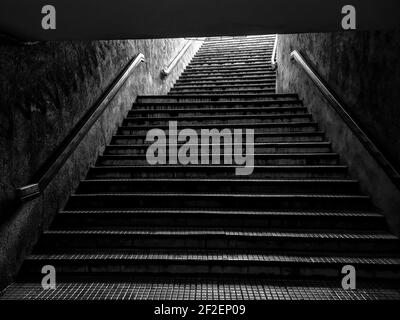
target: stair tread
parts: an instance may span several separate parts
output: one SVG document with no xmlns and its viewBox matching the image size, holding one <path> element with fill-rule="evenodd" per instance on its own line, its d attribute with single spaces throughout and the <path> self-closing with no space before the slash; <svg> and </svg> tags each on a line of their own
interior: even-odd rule
<svg viewBox="0 0 400 320">
<path fill-rule="evenodd" d="M 168 168 L 175 169 L 179 168 L 196 169 L 212 169 L 210 168 L 219 169 L 230 169 L 235 167 L 235 165 L 205 165 L 201 164 L 197 165 L 173 165 L 168 164 L 164 165 L 141 165 L 119 166 L 92 166 L 93 169 L 99 168 L 103 170 L 109 168 L 114 169 L 121 168 L 125 169 L 130 168 L 134 169 L 147 168 Z M 346 169 L 349 168 L 345 165 L 290 165 L 266 166 L 258 165 L 254 165 L 254 169 L 272 169 L 270 170 L 277 169 Z"/>
<path fill-rule="evenodd" d="M 352 240 L 356 239 L 383 240 L 399 240 L 396 236 L 384 231 L 377 232 L 359 231 L 339 231 L 335 232 L 329 231 L 320 232 L 294 231 L 284 231 L 280 230 L 272 231 L 266 231 L 262 229 L 247 230 L 252 228 L 243 229 L 237 228 L 192 228 L 170 228 L 148 227 L 146 228 L 131 228 L 128 230 L 90 230 L 86 229 L 76 230 L 49 230 L 44 232 L 45 235 L 104 235 L 102 236 L 112 235 L 133 236 L 138 235 L 185 236 L 216 236 L 239 237 L 256 237 L 279 238 L 298 238 L 321 239 L 341 239 Z"/>
<path fill-rule="evenodd" d="M 307 153 L 256 153 L 255 151 L 254 156 L 260 157 L 262 156 L 269 157 L 273 157 L 277 158 L 282 157 L 336 157 L 340 155 L 337 153 L 326 153 L 322 152 L 318 153 L 311 153 L 313 152 Z M 111 154 L 106 154 L 99 157 L 104 158 L 106 157 L 111 158 L 118 158 L 122 159 L 137 158 L 144 158 L 147 156 L 144 154 Z M 233 155 L 235 155 L 234 152 Z"/>
<path fill-rule="evenodd" d="M 230 114 L 226 115 L 200 115 L 195 117 L 195 119 L 192 115 L 186 116 L 175 116 L 177 117 L 172 116 L 152 117 L 142 117 L 128 116 L 124 119 L 131 121 L 139 120 L 140 121 L 170 121 L 177 120 L 181 121 L 186 120 L 199 121 L 203 120 L 224 119 L 244 119 L 250 118 L 248 119 L 259 118 L 293 118 L 297 117 L 306 118 L 311 118 L 312 117 L 310 113 L 298 114 L 292 114 L 283 113 L 279 114 L 262 114 L 240 115 L 234 115 Z"/>
<path fill-rule="evenodd" d="M 138 261 L 142 260 L 147 261 L 155 260 L 174 261 L 179 261 L 183 263 L 190 261 L 205 263 L 206 262 L 219 262 L 266 263 L 272 263 L 276 262 L 283 263 L 331 264 L 347 264 L 388 265 L 393 265 L 400 266 L 400 257 L 375 257 L 374 255 L 366 257 L 364 256 L 355 257 L 341 255 L 343 256 L 304 255 L 256 253 L 250 252 L 246 253 L 242 252 L 226 252 L 208 251 L 202 252 L 202 250 L 190 251 L 185 250 L 177 251 L 158 251 L 152 250 L 114 253 L 100 250 L 94 253 L 67 253 L 59 254 L 55 253 L 43 254 L 31 254 L 26 260 L 31 261 L 53 260 L 82 261 L 116 260 L 133 261 Z"/>
<path fill-rule="evenodd" d="M 228 94 L 230 95 L 213 94 L 203 95 L 200 97 L 205 98 L 208 96 L 212 97 L 216 97 L 220 96 L 225 98 L 226 97 L 246 97 L 250 96 L 259 97 L 270 97 L 274 98 L 285 97 L 293 97 L 298 98 L 298 95 L 294 93 L 288 93 L 286 94 Z M 139 95 L 138 94 L 137 99 L 155 99 L 153 98 L 162 99 L 167 99 L 165 100 L 171 99 L 171 95 Z M 182 95 L 183 98 L 187 98 L 191 96 L 189 95 Z M 198 95 L 193 95 L 194 99 L 198 97 Z M 173 97 L 178 99 L 179 94 Z M 265 101 L 269 101 L 271 100 L 267 100 Z"/>
<path fill-rule="evenodd" d="M 99 183 L 102 182 L 117 182 L 115 181 L 124 182 L 164 182 L 168 181 L 179 182 L 212 182 L 219 183 L 230 182 L 243 183 L 243 179 L 239 179 L 235 178 L 228 179 L 218 178 L 220 179 L 204 178 L 187 178 L 183 179 L 179 178 L 145 178 L 123 179 L 119 178 L 115 179 L 106 178 L 108 179 L 86 179 L 82 181 L 86 183 L 91 182 Z M 315 183 L 319 182 L 328 183 L 358 183 L 358 180 L 346 179 L 264 179 L 260 178 L 258 179 L 246 179 L 246 182 L 263 183 Z"/>
<path fill-rule="evenodd" d="M 256 148 L 262 146 L 329 146 L 332 144 L 328 141 L 323 141 L 303 142 L 260 142 L 251 144 Z M 145 142 L 147 143 L 131 144 L 132 143 L 126 144 L 109 144 L 107 148 L 148 148 L 149 144 L 154 142 Z M 180 142 L 176 144 L 179 146 L 184 144 L 187 146 L 195 145 L 200 147 L 203 146 L 220 146 L 220 144 L 215 144 L 211 143 L 207 144 L 193 144 L 185 142 Z M 240 143 L 232 143 L 231 145 L 235 146 L 238 145 L 243 145 Z M 168 146 L 168 143 L 164 145 L 162 144 L 156 144 L 159 146 Z"/>
<path fill-rule="evenodd" d="M 128 214 L 142 213 L 145 214 L 156 213 L 165 214 L 169 213 L 176 214 L 203 214 L 226 215 L 230 215 L 234 214 L 252 216 L 297 216 L 301 217 L 308 216 L 319 216 L 358 217 L 375 217 L 384 218 L 381 214 L 375 212 L 348 210 L 295 210 L 297 211 L 290 210 L 268 211 L 240 210 L 209 210 L 201 208 L 195 209 L 178 208 L 174 209 L 140 208 L 142 209 L 116 210 L 109 210 L 105 209 L 99 210 L 63 210 L 58 213 L 63 215 L 78 214 Z"/>
<path fill-rule="evenodd" d="M 215 108 L 172 108 L 159 109 L 139 108 L 133 108 L 130 112 L 131 114 L 140 113 L 157 113 L 178 112 L 222 112 L 220 111 L 227 112 L 233 112 L 244 111 L 248 112 L 261 111 L 303 111 L 307 111 L 309 108 L 301 106 L 285 107 L 264 107 L 260 106 L 258 107 L 228 107 L 223 108 L 219 107 Z"/>
<path fill-rule="evenodd" d="M 309 125 L 317 126 L 317 123 L 314 121 L 306 121 L 308 122 L 300 121 L 293 121 L 291 122 L 286 122 L 264 123 L 260 122 L 256 123 L 250 123 L 251 127 L 276 127 L 283 126 L 287 127 L 306 126 L 311 126 Z M 217 124 L 219 123 L 211 124 L 200 124 L 196 123 L 191 125 L 192 128 L 198 128 L 196 127 L 203 128 L 211 127 L 213 128 L 218 127 L 222 127 L 226 128 L 227 124 L 223 123 Z M 146 125 L 121 125 L 120 128 L 123 129 L 150 128 L 154 128 L 154 125 L 144 124 Z M 229 127 L 249 127 L 249 123 L 243 123 L 229 124 Z M 168 124 L 161 124 L 156 126 L 159 128 L 162 127 L 168 127 Z"/>
<path fill-rule="evenodd" d="M 191 101 L 179 102 L 181 101 L 171 102 L 168 101 L 164 102 L 150 102 L 146 103 L 144 102 L 140 102 L 134 103 L 134 105 L 141 106 L 167 106 L 176 105 L 180 106 L 203 105 L 218 105 L 233 104 L 235 105 L 242 104 L 246 105 L 251 104 L 271 104 L 275 103 L 279 104 L 292 103 L 301 103 L 301 100 L 295 99 L 289 100 L 256 100 L 234 101 L 229 100 L 209 101 Z M 133 107 L 131 110 L 135 110 Z M 167 97 L 170 99 L 170 96 Z"/>
</svg>

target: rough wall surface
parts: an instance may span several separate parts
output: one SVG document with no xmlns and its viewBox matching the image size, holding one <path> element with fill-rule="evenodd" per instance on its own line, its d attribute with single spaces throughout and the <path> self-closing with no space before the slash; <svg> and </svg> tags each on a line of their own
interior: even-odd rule
<svg viewBox="0 0 400 320">
<path fill-rule="evenodd" d="M 333 149 L 342 155 L 343 160 L 349 167 L 351 176 L 360 180 L 362 191 L 371 196 L 373 203 L 385 214 L 389 227 L 395 234 L 400 235 L 400 191 L 362 144 L 358 138 L 333 109 L 315 85 L 298 64 L 290 60 L 290 51 L 298 50 L 342 101 L 346 104 L 347 111 L 398 171 L 400 166 L 400 125 L 400 110 L 399 106 L 400 92 L 398 85 L 400 81 L 400 62 L 397 57 L 400 53 L 400 32 L 356 32 L 346 33 L 321 34 L 279 35 L 277 53 L 278 71 L 277 92 L 297 92 L 304 101 L 305 105 L 311 109 L 313 116 L 331 140 Z"/>
<path fill-rule="evenodd" d="M 69 195 L 85 176 L 89 167 L 93 165 L 98 155 L 102 151 L 131 106 L 138 94 L 165 94 L 198 49 L 200 42 L 195 41 L 168 77 L 162 80 L 159 73 L 171 60 L 185 43 L 186 39 L 159 39 L 153 40 L 98 41 L 88 42 L 52 42 L 29 46 L 0 46 L 0 288 L 9 282 L 15 274 L 23 258 L 31 249 L 41 231 L 47 228 L 57 211 L 65 205 Z M 71 130 L 133 57 L 142 52 L 146 60 L 132 74 L 112 101 L 109 106 L 40 198 L 23 205 L 18 204 L 15 198 L 15 188 L 32 182 L 45 163 Z"/>
<path fill-rule="evenodd" d="M 389 160 L 400 170 L 400 104 L 400 91 L 398 86 L 400 82 L 400 31 L 392 31 L 390 32 L 354 32 L 316 33 L 289 35 L 279 35 L 277 59 L 280 66 L 278 73 L 277 88 L 278 92 L 297 91 L 306 98 L 308 87 L 303 80 L 307 76 L 290 62 L 290 52 L 295 49 L 301 52 L 315 68 L 321 76 L 344 102 L 348 106 L 348 111 Z"/>
</svg>

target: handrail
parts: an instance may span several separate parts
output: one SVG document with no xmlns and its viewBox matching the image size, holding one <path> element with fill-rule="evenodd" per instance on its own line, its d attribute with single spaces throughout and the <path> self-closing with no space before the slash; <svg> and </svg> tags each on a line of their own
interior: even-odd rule
<svg viewBox="0 0 400 320">
<path fill-rule="evenodd" d="M 277 68 L 276 56 L 277 52 L 277 38 L 278 38 L 276 34 L 275 37 L 273 49 L 271 57 L 271 64 L 272 70 L 276 70 Z"/>
<path fill-rule="evenodd" d="M 167 77 L 176 65 L 180 59 L 184 54 L 190 46 L 194 40 L 188 40 L 178 53 L 169 64 L 169 65 L 162 70 L 161 73 L 163 77 Z"/>
<path fill-rule="evenodd" d="M 98 119 L 103 113 L 112 99 L 123 85 L 131 73 L 144 59 L 144 55 L 140 52 L 136 57 L 132 59 L 106 91 L 99 99 L 95 105 L 80 121 L 73 131 L 73 133 L 65 142 L 65 147 L 63 148 L 56 154 L 55 159 L 40 178 L 35 182 L 17 189 L 18 196 L 21 201 L 29 200 L 38 197 L 48 185 L 70 156 Z"/>
<path fill-rule="evenodd" d="M 397 187 L 400 188 L 400 175 L 397 171 L 385 157 L 362 129 L 358 125 L 349 114 L 346 110 L 345 106 L 340 101 L 333 92 L 317 73 L 307 62 L 301 54 L 297 50 L 293 50 L 290 55 L 292 61 L 296 61 L 303 69 L 330 103 L 333 108 L 350 128 L 371 155 L 383 169 Z"/>
</svg>

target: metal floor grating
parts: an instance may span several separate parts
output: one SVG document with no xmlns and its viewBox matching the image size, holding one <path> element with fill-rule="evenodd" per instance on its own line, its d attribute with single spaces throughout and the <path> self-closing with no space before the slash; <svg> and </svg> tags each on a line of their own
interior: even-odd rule
<svg viewBox="0 0 400 320">
<path fill-rule="evenodd" d="M 3 293 L 0 300 L 400 300 L 400 288 L 385 288 L 372 283 L 361 286 L 355 290 L 346 290 L 339 288 L 337 282 L 329 281 L 285 280 L 266 280 L 220 279 L 162 279 L 154 279 L 112 282 L 75 282 L 71 281 L 58 283 L 56 290 L 43 290 L 40 284 L 31 282 L 21 283 L 15 283 L 9 286 Z"/>
</svg>

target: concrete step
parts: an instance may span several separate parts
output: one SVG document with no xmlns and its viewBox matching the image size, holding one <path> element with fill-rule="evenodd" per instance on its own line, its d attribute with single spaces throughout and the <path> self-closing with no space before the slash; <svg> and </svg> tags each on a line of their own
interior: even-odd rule
<svg viewBox="0 0 400 320">
<path fill-rule="evenodd" d="M 302 131 L 305 132 L 313 132 L 317 131 L 318 127 L 317 123 L 313 122 L 307 122 L 267 123 L 264 122 L 260 123 L 252 123 L 251 126 L 255 131 L 255 134 L 260 133 L 285 133 Z M 147 135 L 148 131 L 155 127 L 152 125 L 136 125 L 134 126 L 120 126 L 117 131 L 117 134 L 121 135 L 124 134 L 143 135 Z M 226 124 L 194 124 L 196 125 L 191 125 L 191 129 L 195 130 L 199 134 L 201 131 L 201 129 L 213 129 L 215 128 L 219 130 L 226 128 Z M 249 127 L 247 123 L 240 123 L 238 124 L 229 124 L 229 129 L 241 129 L 243 130 Z M 158 125 L 157 128 L 168 130 L 168 125 Z M 182 126 L 178 126 L 178 129 L 182 129 Z"/>
<path fill-rule="evenodd" d="M 357 271 L 357 278 L 380 279 L 400 279 L 400 258 L 381 257 L 377 255 L 370 257 L 361 255 L 353 257 L 344 255 L 340 256 L 308 255 L 283 254 L 252 252 L 230 252 L 221 254 L 221 252 L 209 250 L 194 251 L 188 250 L 177 251 L 155 250 L 118 252 L 114 253 L 107 251 L 96 250 L 91 253 L 77 252 L 66 254 L 32 254 L 25 262 L 22 269 L 24 273 L 40 274 L 43 265 L 53 265 L 60 273 L 100 275 L 104 273 L 143 274 L 180 274 L 201 275 L 206 274 L 247 276 L 245 275 L 295 277 L 327 277 L 338 278 L 342 277 L 341 270 L 344 265 L 353 265 Z"/>
<path fill-rule="evenodd" d="M 210 60 L 213 61 L 217 62 L 222 61 L 231 61 L 256 60 L 261 59 L 267 60 L 271 58 L 272 52 L 272 51 L 268 52 L 258 53 L 253 54 L 249 54 L 243 53 L 245 54 L 226 55 L 220 56 L 222 55 L 211 55 L 200 57 L 202 56 L 196 56 L 191 59 L 190 64 L 193 64 Z"/>
<path fill-rule="evenodd" d="M 203 46 L 197 51 L 196 56 L 200 56 L 204 54 L 219 54 L 223 55 L 225 53 L 233 54 L 247 52 L 245 53 L 263 52 L 272 51 L 274 47 L 268 44 L 261 44 L 263 45 L 251 46 L 242 46 L 239 48 L 232 46 L 223 46 L 214 48 L 208 47 Z"/>
<path fill-rule="evenodd" d="M 238 72 L 236 71 L 245 72 L 249 71 L 264 72 L 273 71 L 270 65 L 271 64 L 265 63 L 251 63 L 253 64 L 234 65 L 212 66 L 194 66 L 188 65 L 185 70 L 185 74 L 192 73 L 212 72 L 213 71 L 222 72 L 226 71 L 231 72 Z"/>
<path fill-rule="evenodd" d="M 227 128 L 231 124 L 237 123 L 238 124 L 247 124 L 250 129 L 252 123 L 269 123 L 292 122 L 312 122 L 312 116 L 310 113 L 300 114 L 293 114 L 279 113 L 277 114 L 264 114 L 236 115 L 232 114 L 218 115 L 201 115 L 195 117 L 190 115 L 185 116 L 149 117 L 126 117 L 123 121 L 123 126 L 136 125 L 151 125 L 155 126 L 167 124 L 171 121 L 177 121 L 179 126 L 183 126 L 190 127 L 191 125 L 205 123 L 209 125 L 214 124 L 226 124 Z"/>
<path fill-rule="evenodd" d="M 331 143 L 323 141 L 324 142 L 284 142 L 280 143 L 278 142 L 254 143 L 254 153 L 258 154 L 261 153 L 305 153 L 309 152 L 314 153 L 324 153 L 331 152 Z M 149 147 L 153 142 L 147 142 L 146 144 L 122 145 L 108 145 L 104 151 L 104 155 L 121 154 L 146 154 Z M 209 150 L 210 158 L 212 154 L 216 154 L 211 150 L 220 150 L 220 154 L 224 154 L 224 146 L 219 144 L 212 143 L 204 144 L 197 144 L 185 143 L 185 147 L 191 148 L 195 148 L 200 154 L 200 150 Z M 230 152 L 232 152 L 237 148 L 243 152 L 245 152 L 246 146 L 244 143 L 233 143 L 231 146 Z M 165 148 L 166 152 L 169 153 L 170 146 L 158 144 L 159 147 Z M 175 148 L 179 149 L 184 143 L 183 142 L 176 144 Z"/>
<path fill-rule="evenodd" d="M 211 84 L 209 85 L 232 84 L 248 84 L 265 83 L 263 82 L 272 83 L 276 82 L 276 76 L 266 76 L 266 77 L 242 78 L 235 78 L 231 79 L 224 77 L 219 78 L 215 77 L 207 79 L 208 78 L 199 78 L 201 79 L 194 78 L 178 79 L 174 85 L 204 85 Z"/>
<path fill-rule="evenodd" d="M 288 153 L 276 153 L 264 154 L 256 153 L 254 156 L 254 164 L 260 166 L 282 166 L 287 165 L 291 166 L 318 165 L 339 165 L 339 155 L 335 153 L 298 153 L 294 154 Z M 149 165 L 145 154 L 127 155 L 104 155 L 99 157 L 96 163 L 96 166 L 124 166 L 145 165 Z M 220 162 L 223 163 L 223 153 L 220 156 Z M 234 153 L 232 157 L 237 157 Z M 168 155 L 165 156 L 168 160 Z"/>
<path fill-rule="evenodd" d="M 214 49 L 202 47 L 198 50 L 195 56 L 196 57 L 197 57 L 209 54 L 212 55 L 218 55 L 222 56 L 225 54 L 235 55 L 236 54 L 245 53 L 250 54 L 255 53 L 259 53 L 272 52 L 273 50 L 273 46 L 271 45 L 263 45 L 260 47 L 239 47 L 235 48 L 227 47 L 216 48 Z"/>
<path fill-rule="evenodd" d="M 254 139 L 255 143 L 260 143 L 283 142 L 320 142 L 324 141 L 324 133 L 320 131 L 316 132 L 304 132 L 300 131 L 298 132 L 288 132 L 284 133 L 282 132 L 260 133 L 256 132 L 254 135 Z M 146 135 L 119 135 L 121 134 L 112 136 L 111 145 L 136 144 L 141 144 L 146 142 Z M 220 135 L 212 133 L 211 136 L 215 137 Z"/>
<path fill-rule="evenodd" d="M 257 58 L 262 57 L 260 58 L 268 57 L 270 58 L 272 54 L 272 48 L 271 50 L 267 49 L 269 50 L 252 51 L 252 52 L 247 51 L 231 53 L 232 52 L 218 53 L 205 53 L 194 56 L 190 62 L 195 62 L 204 60 L 209 59 L 217 61 L 220 60 L 236 60 L 252 58 Z"/>
<path fill-rule="evenodd" d="M 272 39 L 267 38 L 269 39 L 254 39 L 248 40 L 250 39 L 240 40 L 236 39 L 230 40 L 223 40 L 215 41 L 211 40 L 211 41 L 207 40 L 203 43 L 201 48 L 217 48 L 222 47 L 222 48 L 227 46 L 242 47 L 248 45 L 248 46 L 255 45 L 273 45 L 275 40 L 275 39 L 270 38 Z"/>
<path fill-rule="evenodd" d="M 128 114 L 128 117 L 142 118 L 143 117 L 162 117 L 162 118 L 170 116 L 200 116 L 237 115 L 263 115 L 286 114 L 296 115 L 300 114 L 304 114 L 308 112 L 308 108 L 301 106 L 272 106 L 265 107 L 261 106 L 253 107 L 249 106 L 243 107 L 244 106 L 236 107 L 219 107 L 217 106 L 212 108 L 200 107 L 193 107 L 187 106 L 180 108 L 164 108 L 152 109 L 148 107 L 144 108 L 141 104 L 136 104 Z"/>
<path fill-rule="evenodd" d="M 96 248 L 135 249 L 176 249 L 217 250 L 227 249 L 234 250 L 265 250 L 291 252 L 301 251 L 310 253 L 315 252 L 342 252 L 395 253 L 399 248 L 399 239 L 387 233 L 363 232 L 308 232 L 253 229 L 209 229 L 149 228 L 141 229 L 137 228 L 128 230 L 53 230 L 44 232 L 37 248 L 36 252 L 50 252 L 55 249 L 72 250 L 83 248 L 92 249 Z"/>
<path fill-rule="evenodd" d="M 206 51 L 217 52 L 220 50 L 230 49 L 234 51 L 237 50 L 250 50 L 255 49 L 253 50 L 266 49 L 271 50 L 273 49 L 274 41 L 252 41 L 250 42 L 229 42 L 213 43 L 209 43 L 207 42 L 203 43 L 198 52 L 202 52 Z"/>
<path fill-rule="evenodd" d="M 148 193 L 140 192 L 138 193 L 105 193 L 73 194 L 70 198 L 65 210 L 77 209 L 106 208 L 110 209 L 123 208 L 176 208 L 177 205 L 182 208 L 205 208 L 214 209 L 218 208 L 231 209 L 244 209 L 248 210 L 257 209 L 316 209 L 371 210 L 372 208 L 369 196 L 357 195 L 323 194 L 267 194 L 255 193 L 247 194 L 237 193 L 233 194 L 219 193 L 175 193 L 171 192 L 161 193 Z"/>
<path fill-rule="evenodd" d="M 232 165 L 213 165 L 148 165 L 126 166 L 111 166 L 93 167 L 88 171 L 87 179 L 130 178 L 200 178 L 226 178 L 239 177 L 245 179 L 253 179 L 257 178 L 272 179 L 296 179 L 301 178 L 305 179 L 318 178 L 323 178 L 342 179 L 347 177 L 347 166 L 338 165 L 330 166 L 326 165 L 316 166 L 306 165 L 308 166 L 254 166 L 254 170 L 251 175 L 235 176 L 235 170 L 236 166 Z"/>
<path fill-rule="evenodd" d="M 199 83 L 189 84 L 175 84 L 173 88 L 171 90 L 195 89 L 222 89 L 226 88 L 231 89 L 236 89 L 259 88 L 264 88 L 275 87 L 275 81 L 273 80 L 274 81 L 269 81 L 241 84 L 243 83 L 232 83 L 218 84 L 214 83 L 204 84 Z"/>
<path fill-rule="evenodd" d="M 56 216 L 52 225 L 52 229 L 77 230 L 84 226 L 88 229 L 140 227 L 206 227 L 213 228 L 228 227 L 285 228 L 316 230 L 320 229 L 331 230 L 386 230 L 386 222 L 382 215 L 372 211 L 320 210 L 281 210 L 277 211 L 257 210 L 209 210 L 201 208 L 195 209 L 154 209 L 108 210 L 84 210 L 60 211 Z"/>
<path fill-rule="evenodd" d="M 356 195 L 360 194 L 357 180 L 343 179 L 265 179 L 194 179 L 102 179 L 82 180 L 75 194 L 103 193 L 125 193 L 148 192 L 188 192 L 192 193 L 201 192 L 226 193 L 250 193 L 252 192 L 274 194 L 302 194 L 306 193 L 319 194 L 337 194 Z"/>
<path fill-rule="evenodd" d="M 186 67 L 190 69 L 195 68 L 199 68 L 201 67 L 206 68 L 210 67 L 214 68 L 225 67 L 241 67 L 248 66 L 246 67 L 261 66 L 270 65 L 271 61 L 271 60 L 267 58 L 259 59 L 251 59 L 229 60 L 223 60 L 205 59 L 204 61 L 192 62 Z"/>
<path fill-rule="evenodd" d="M 255 110 L 258 108 L 262 108 L 285 107 L 294 107 L 298 106 L 302 107 L 303 105 L 302 100 L 290 98 L 286 99 L 282 99 L 250 100 L 234 100 L 204 101 L 198 100 L 198 101 L 152 102 L 143 102 L 133 103 L 131 111 L 134 112 L 137 110 L 158 110 L 181 109 L 185 109 L 189 110 L 194 109 L 205 110 L 210 109 L 228 109 L 233 111 L 237 108 Z"/>
<path fill-rule="evenodd" d="M 243 36 L 238 37 L 234 36 L 218 37 L 210 37 L 205 40 L 205 43 L 217 43 L 221 42 L 223 43 L 227 41 L 241 41 L 239 42 L 248 41 L 274 41 L 275 39 L 275 35 L 259 35 L 255 36 Z"/>
<path fill-rule="evenodd" d="M 212 89 L 207 89 L 209 90 L 198 88 L 200 89 L 189 89 L 185 90 L 185 89 L 181 90 L 177 89 L 171 89 L 168 94 L 172 96 L 177 95 L 191 95 L 200 94 L 198 95 L 207 94 L 222 94 L 220 95 L 229 94 L 254 94 L 261 93 L 259 94 L 271 93 L 275 93 L 276 91 L 275 85 L 270 87 L 262 88 L 261 89 L 257 88 L 251 88 L 235 89 L 224 88 L 220 89 L 216 88 Z"/>
<path fill-rule="evenodd" d="M 185 102 L 203 102 L 210 101 L 214 102 L 227 101 L 247 101 L 245 100 L 257 101 L 270 102 L 278 100 L 289 100 L 287 99 L 299 100 L 298 94 L 278 94 L 274 93 L 254 94 L 248 94 L 240 93 L 238 94 L 207 94 L 201 95 L 197 94 L 189 95 L 188 94 L 182 95 L 173 95 L 175 96 L 167 95 L 159 95 L 153 96 L 149 95 L 145 96 L 137 96 L 136 101 L 138 103 L 152 103 Z"/>
<path fill-rule="evenodd" d="M 207 70 L 208 71 L 196 72 L 183 72 L 179 78 L 183 80 L 185 79 L 200 78 L 223 78 L 227 79 L 236 78 L 253 78 L 258 77 L 262 78 L 269 77 L 276 77 L 276 71 L 272 70 L 262 71 L 254 70 L 256 71 L 241 71 Z"/>
<path fill-rule="evenodd" d="M 196 77 L 200 78 L 209 77 L 224 77 L 227 79 L 235 77 L 252 77 L 256 76 L 265 77 L 276 77 L 276 71 L 272 70 L 260 70 L 256 69 L 252 70 L 217 70 L 208 69 L 210 70 L 205 70 L 193 72 L 186 71 L 182 73 L 180 79 L 192 78 Z"/>
<path fill-rule="evenodd" d="M 263 56 L 265 57 L 259 57 L 255 58 L 249 57 L 243 57 L 235 59 L 218 59 L 212 58 L 202 59 L 192 60 L 189 64 L 190 67 L 195 66 L 216 65 L 216 66 L 244 64 L 250 64 L 248 65 L 257 64 L 255 65 L 260 64 L 270 63 L 271 56 L 267 55 Z"/>
</svg>

